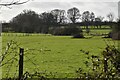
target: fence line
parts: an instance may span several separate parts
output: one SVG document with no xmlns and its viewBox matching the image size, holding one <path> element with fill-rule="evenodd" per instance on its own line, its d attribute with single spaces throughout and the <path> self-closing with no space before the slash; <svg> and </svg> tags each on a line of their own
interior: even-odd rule
<svg viewBox="0 0 120 80">
<path fill-rule="evenodd" d="M 3 70 L 4 74 L 3 76 L 7 79 L 11 78 L 11 75 L 13 77 L 12 78 L 17 79 L 15 78 L 19 78 L 19 80 L 22 80 L 20 79 L 24 80 L 25 75 L 30 77 L 31 75 L 31 77 L 37 75 L 35 76 L 40 76 L 42 74 L 40 73 L 38 72 L 40 71 L 39 68 L 37 66 L 39 65 L 34 62 L 36 61 L 31 60 L 36 56 L 34 55 L 33 54 L 31 58 L 27 55 L 32 54 L 34 53 L 29 53 L 30 50 L 30 52 L 35 50 L 36 49 L 28 49 L 23 51 L 23 48 L 20 48 L 17 42 L 12 40 L 9 42 L 8 42 L 4 52 L 0 57 L 2 58 L 0 62 L 0 68 L 2 68 L 6 67 L 7 70 Z M 26 75 L 26 71 L 24 74 L 23 72 L 24 68 L 23 66 L 24 64 L 22 63 L 27 62 L 33 63 L 31 64 L 34 65 L 34 68 L 30 68 L 36 73 L 29 75 Z M 11 73 L 13 67 L 15 70 L 15 72 L 14 70 L 12 74 Z M 23 56 L 22 54 L 22 58 L 21 55 L 19 54 L 23 53 L 21 54 L 25 53 L 24 54 Z M 27 58 L 24 60 L 23 57 Z M 36 50 L 37 51 L 41 52 L 40 51 L 40 50 Z M 29 73 L 30 74 L 27 70 L 27 74 Z M 18 53 L 18 49 L 20 50 Z M 23 59 L 22 61 L 21 58 Z M 39 73 L 39 75 L 37 74 Z M 20 55 L 20 58 L 19 57 Z M 15 64 L 16 63 L 18 64 Z"/>
</svg>

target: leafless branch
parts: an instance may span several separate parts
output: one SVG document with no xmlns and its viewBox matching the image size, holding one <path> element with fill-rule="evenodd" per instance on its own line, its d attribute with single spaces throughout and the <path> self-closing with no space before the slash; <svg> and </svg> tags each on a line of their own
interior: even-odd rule
<svg viewBox="0 0 120 80">
<path fill-rule="evenodd" d="M 0 6 L 5 6 L 18 5 L 23 4 L 29 2 L 27 1 L 31 1 L 29 0 L 23 2 L 20 2 L 20 0 L 18 1 L 14 1 L 14 0 L 10 3 L 0 3 Z"/>
</svg>

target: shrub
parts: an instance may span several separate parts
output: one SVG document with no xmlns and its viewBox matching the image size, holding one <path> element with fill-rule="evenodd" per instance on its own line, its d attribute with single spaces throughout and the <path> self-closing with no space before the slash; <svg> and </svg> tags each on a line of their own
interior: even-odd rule
<svg viewBox="0 0 120 80">
<path fill-rule="evenodd" d="M 77 34 L 73 35 L 73 38 L 85 38 L 83 34 L 81 33 L 79 34 Z"/>
<path fill-rule="evenodd" d="M 112 31 L 113 34 L 112 37 L 113 40 L 120 40 L 120 20 L 118 20 L 117 24 L 114 24 Z"/>
<path fill-rule="evenodd" d="M 51 32 L 51 34 L 56 35 L 73 35 L 78 34 L 82 32 L 82 29 L 74 27 L 63 27 L 65 28 L 60 27 L 58 28 L 53 29 L 49 32 Z"/>
<path fill-rule="evenodd" d="M 113 33 L 112 38 L 114 40 L 120 40 L 120 30 L 119 32 Z"/>
<path fill-rule="evenodd" d="M 112 38 L 113 33 L 111 32 L 110 32 L 104 37 L 102 38 Z"/>
<path fill-rule="evenodd" d="M 79 78 L 91 80 L 92 79 L 96 80 L 101 79 L 109 80 L 109 79 L 113 80 L 114 78 L 115 80 L 118 79 L 116 80 L 120 79 L 120 52 L 118 51 L 119 50 L 114 47 L 116 46 L 108 46 L 104 49 L 106 50 L 103 50 L 102 55 L 102 57 L 93 55 L 90 55 L 89 52 L 88 52 L 81 50 L 81 51 L 87 55 L 87 61 L 85 61 L 86 68 L 87 67 L 91 68 L 90 69 L 88 72 L 84 72 L 82 68 L 79 68 L 76 72 L 79 76 Z"/>
</svg>

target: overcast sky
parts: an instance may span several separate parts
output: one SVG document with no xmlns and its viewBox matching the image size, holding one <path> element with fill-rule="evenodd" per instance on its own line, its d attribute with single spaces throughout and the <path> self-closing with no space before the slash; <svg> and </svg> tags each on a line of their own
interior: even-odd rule
<svg viewBox="0 0 120 80">
<path fill-rule="evenodd" d="M 118 0 L 65 0 L 67 1 L 63 0 L 32 0 L 25 4 L 19 5 L 10 6 L 10 8 L 5 7 L 1 7 L 0 12 L 0 20 L 4 21 L 2 20 L 8 21 L 12 19 L 14 17 L 20 13 L 25 9 L 30 9 L 38 13 L 43 13 L 41 12 L 49 11 L 55 9 L 62 9 L 67 11 L 69 9 L 73 7 L 77 7 L 80 11 L 81 15 L 84 11 L 88 11 L 87 10 L 91 12 L 94 12 L 96 16 L 101 16 L 106 17 L 107 14 L 111 12 L 112 13 L 113 13 L 116 19 L 118 16 Z M 1 1 L 0 3 L 7 2 L 11 2 L 12 0 L 0 0 Z M 20 1 L 24 1 L 26 0 L 22 0 Z M 15 1 L 17 0 L 14 0 Z"/>
</svg>

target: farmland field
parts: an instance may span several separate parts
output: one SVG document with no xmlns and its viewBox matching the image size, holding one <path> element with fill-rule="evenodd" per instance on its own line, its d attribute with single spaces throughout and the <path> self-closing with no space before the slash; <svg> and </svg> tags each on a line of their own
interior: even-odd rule
<svg viewBox="0 0 120 80">
<path fill-rule="evenodd" d="M 57 36 L 41 34 L 37 34 L 23 35 L 23 33 L 3 33 L 2 40 L 2 49 L 3 47 L 2 53 L 6 52 L 5 51 L 6 43 L 9 42 L 11 41 L 9 40 L 13 40 L 19 44 L 19 48 L 20 47 L 24 48 L 25 52 L 24 53 L 24 73 L 27 71 L 31 73 L 38 71 L 42 73 L 48 74 L 48 77 L 56 77 L 60 78 L 69 77 L 69 78 L 73 77 L 77 77 L 77 75 L 75 73 L 76 70 L 81 67 L 82 68 L 86 71 L 87 71 L 87 69 L 84 64 L 85 58 L 85 54 L 79 51 L 82 50 L 89 51 L 91 55 L 92 54 L 97 55 L 102 55 L 100 54 L 106 46 L 106 41 L 110 44 L 117 44 L 117 41 L 114 41 L 110 39 L 104 39 L 100 37 L 102 36 L 96 36 L 92 38 L 78 39 L 74 39 L 70 37 L 72 36 Z M 15 75 L 16 70 L 18 70 L 18 67 L 14 65 L 18 64 L 18 61 L 14 61 L 13 65 L 11 65 L 11 69 L 9 71 L 9 76 L 13 76 L 12 77 Z M 2 67 L 2 71 L 3 77 L 6 77 L 6 73 L 7 73 L 8 68 L 6 65 Z M 12 57 L 15 54 L 11 52 L 10 51 L 10 55 L 6 57 L 7 59 Z M 17 51 L 19 54 L 19 50 L 17 48 Z M 18 71 L 16 74 L 17 75 L 18 75 Z M 51 72 L 51 76 L 50 74 Z M 18 56 L 17 57 L 18 59 Z"/>
</svg>

